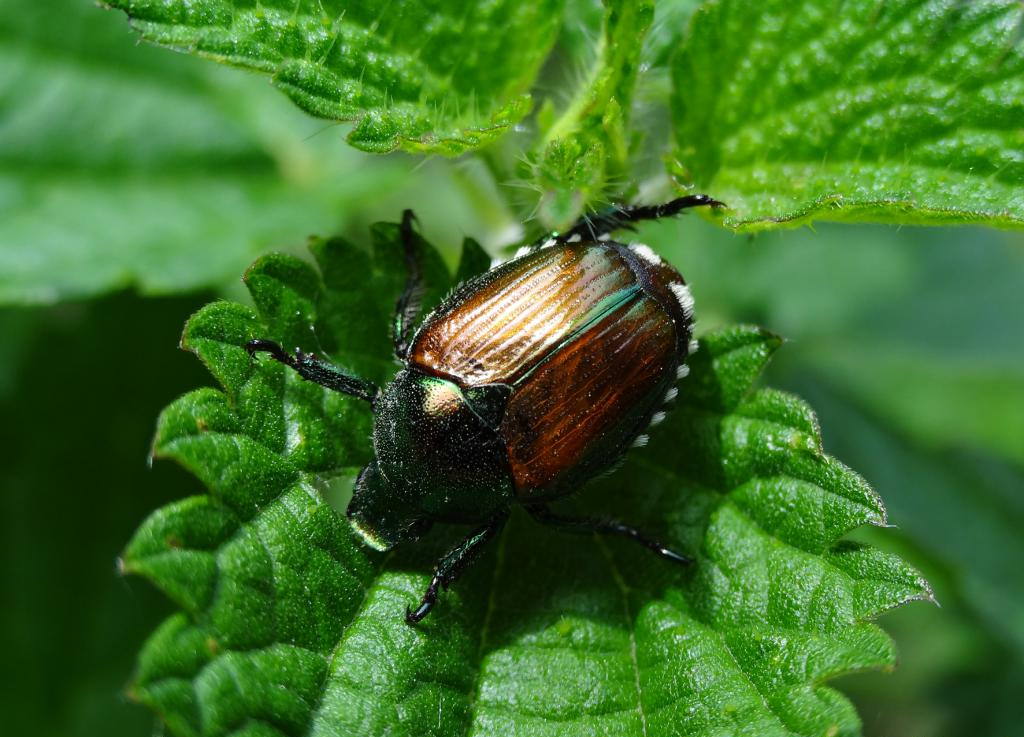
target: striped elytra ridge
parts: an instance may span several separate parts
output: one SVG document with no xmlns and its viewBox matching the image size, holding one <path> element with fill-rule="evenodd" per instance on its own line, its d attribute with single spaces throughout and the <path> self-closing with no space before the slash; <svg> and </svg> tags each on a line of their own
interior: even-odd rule
<svg viewBox="0 0 1024 737">
<path fill-rule="evenodd" d="M 558 496 L 618 459 L 650 423 L 660 421 L 662 404 L 673 394 L 678 372 L 688 352 L 692 335 L 693 302 L 680 274 L 644 245 L 625 246 L 609 240 L 555 244 L 533 250 L 464 283 L 426 319 L 416 335 L 409 355 L 410 366 L 457 383 L 463 390 L 494 384 L 510 387 L 509 399 L 496 431 L 505 442 L 517 495 L 527 500 Z"/>
</svg>

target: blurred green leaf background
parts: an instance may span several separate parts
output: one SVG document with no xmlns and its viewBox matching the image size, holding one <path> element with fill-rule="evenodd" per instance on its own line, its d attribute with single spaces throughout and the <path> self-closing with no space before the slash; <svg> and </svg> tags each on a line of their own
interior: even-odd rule
<svg viewBox="0 0 1024 737">
<path fill-rule="evenodd" d="M 117 576 L 115 555 L 150 509 L 200 489 L 199 482 L 168 463 L 147 467 L 148 446 L 158 410 L 185 390 L 210 383 L 197 361 L 175 348 L 185 318 L 216 295 L 240 296 L 239 276 L 256 255 L 271 248 L 299 252 L 307 235 L 338 232 L 360 240 L 369 224 L 414 206 L 425 234 L 454 260 L 463 235 L 472 235 L 493 253 L 523 236 L 508 193 L 479 161 L 367 155 L 344 145 L 345 127 L 307 118 L 258 77 L 137 44 L 122 16 L 76 0 L 12 0 L 0 15 L 0 411 L 4 453 L 0 474 L 1 632 L 7 675 L 0 699 L 7 734 L 56 735 L 152 735 L 155 718 L 123 697 L 139 644 L 170 609 L 145 583 Z M 893 674 L 848 676 L 836 685 L 854 697 L 869 736 L 1011 735 L 1024 723 L 1024 314 L 1024 235 L 983 229 L 833 225 L 753 236 L 730 234 L 695 217 L 644 227 L 638 237 L 668 256 L 692 283 L 701 331 L 739 320 L 761 324 L 787 337 L 767 381 L 804 396 L 820 414 L 826 449 L 863 474 L 885 499 L 895 531 L 862 533 L 875 545 L 903 555 L 929 578 L 943 607 L 908 606 L 882 618 L 900 648 L 902 663 Z M 554 55 L 571 68 L 589 32 L 582 9 L 564 33 Z M 664 54 L 657 17 L 647 53 Z M 565 72 L 545 70 L 551 89 Z"/>
</svg>

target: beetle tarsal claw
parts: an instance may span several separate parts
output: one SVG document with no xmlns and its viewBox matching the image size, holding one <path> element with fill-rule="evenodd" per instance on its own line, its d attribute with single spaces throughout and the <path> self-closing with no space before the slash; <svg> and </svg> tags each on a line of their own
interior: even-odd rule
<svg viewBox="0 0 1024 737">
<path fill-rule="evenodd" d="M 424 599 L 419 605 L 415 611 L 407 606 L 405 618 L 406 623 L 410 625 L 417 625 L 431 610 L 434 603 L 434 599 L 430 597 L 424 597 Z"/>
<path fill-rule="evenodd" d="M 246 342 L 245 349 L 250 357 L 254 357 L 257 352 L 264 352 L 268 353 L 276 360 L 286 362 L 288 357 L 280 345 L 274 341 L 262 339 L 256 339 Z"/>
</svg>

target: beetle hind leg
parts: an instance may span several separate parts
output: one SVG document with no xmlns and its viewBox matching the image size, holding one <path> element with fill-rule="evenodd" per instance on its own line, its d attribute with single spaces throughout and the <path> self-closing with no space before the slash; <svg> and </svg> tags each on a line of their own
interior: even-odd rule
<svg viewBox="0 0 1024 737">
<path fill-rule="evenodd" d="M 432 578 L 416 610 L 406 609 L 405 620 L 407 624 L 414 625 L 427 616 L 436 602 L 439 589 L 448 587 L 479 555 L 486 544 L 501 530 L 507 519 L 507 513 L 502 513 L 483 526 L 475 530 L 439 560 Z"/>
<path fill-rule="evenodd" d="M 268 340 L 251 340 L 244 346 L 251 357 L 260 352 L 268 353 L 273 359 L 292 368 L 303 378 L 332 390 L 347 394 L 373 403 L 379 392 L 378 387 L 370 381 L 348 374 L 331 364 L 298 349 L 292 354 L 287 353 L 278 343 Z"/>
<path fill-rule="evenodd" d="M 617 230 L 625 228 L 631 229 L 634 223 L 647 220 L 655 220 L 672 216 L 692 207 L 709 206 L 715 208 L 725 207 L 724 203 L 720 202 L 705 194 L 697 194 L 677 198 L 668 202 L 654 205 L 633 205 L 617 206 L 605 211 L 583 216 L 570 228 L 556 237 L 557 242 L 564 243 L 582 239 L 597 240 Z"/>
<path fill-rule="evenodd" d="M 661 556 L 678 564 L 688 565 L 694 562 L 691 558 L 672 549 L 662 543 L 619 521 L 590 518 L 581 518 L 565 516 L 555 513 L 547 505 L 527 505 L 526 510 L 538 522 L 575 534 L 610 534 L 629 538 Z"/>
</svg>

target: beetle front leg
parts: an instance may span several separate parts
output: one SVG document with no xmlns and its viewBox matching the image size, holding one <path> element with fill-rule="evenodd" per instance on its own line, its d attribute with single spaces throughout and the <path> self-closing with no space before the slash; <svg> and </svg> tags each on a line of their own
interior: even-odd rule
<svg viewBox="0 0 1024 737">
<path fill-rule="evenodd" d="M 251 358 L 258 352 L 266 352 L 275 360 L 292 368 L 303 378 L 330 389 L 362 399 L 373 404 L 379 392 L 379 388 L 372 382 L 346 373 L 331 364 L 298 349 L 292 354 L 287 353 L 278 343 L 268 340 L 252 340 L 247 343 L 245 347 Z"/>
<path fill-rule="evenodd" d="M 592 518 L 581 518 L 562 516 L 552 511 L 544 504 L 526 506 L 526 510 L 537 521 L 571 533 L 584 534 L 611 534 L 626 537 L 640 544 L 667 559 L 677 563 L 687 565 L 693 563 L 692 559 L 645 535 L 636 529 L 615 520 L 604 520 Z"/>
<path fill-rule="evenodd" d="M 461 542 L 441 558 L 436 567 L 434 574 L 416 610 L 406 609 L 405 620 L 407 624 L 414 625 L 426 617 L 436 602 L 440 588 L 447 589 L 451 583 L 455 581 L 465 568 L 478 557 L 486 543 L 500 531 L 508 517 L 507 512 L 503 512 L 485 525 L 475 530 Z"/>
</svg>

